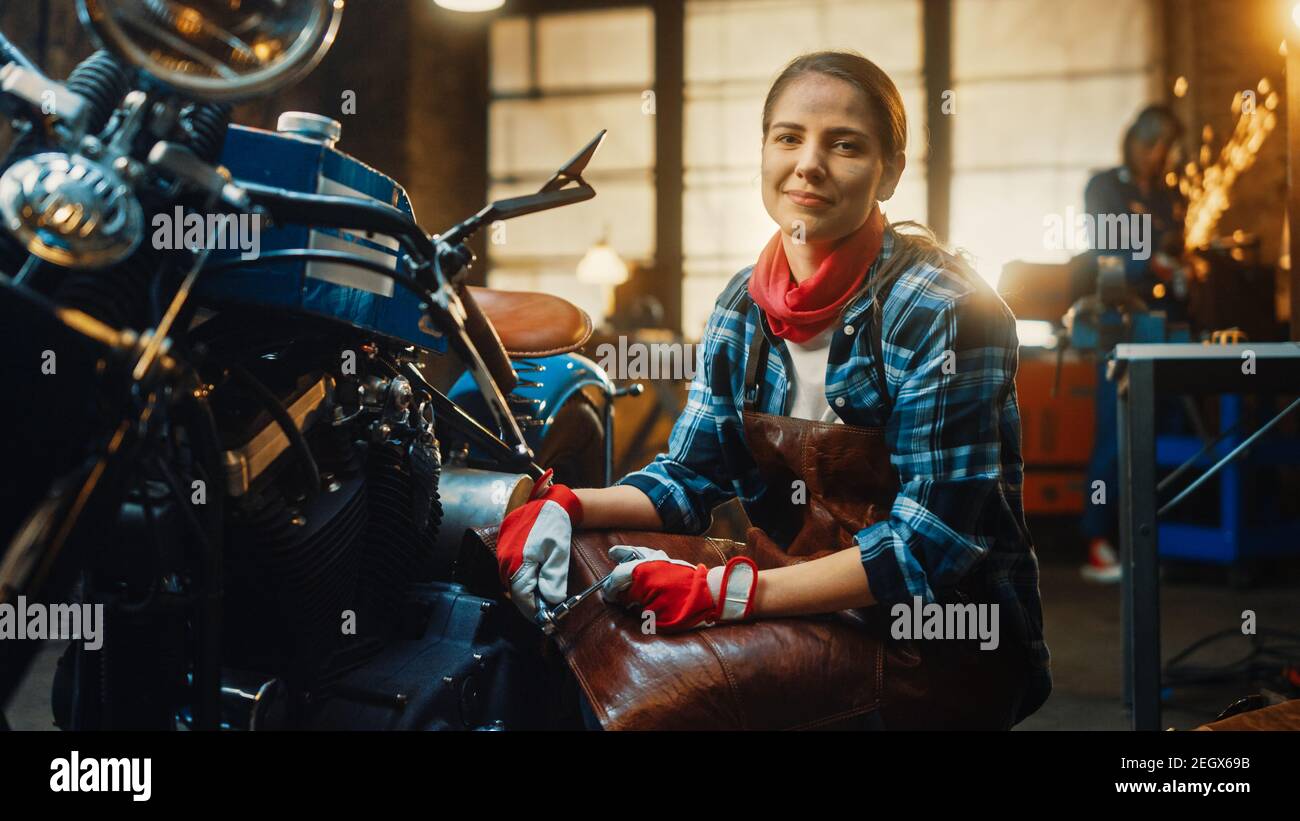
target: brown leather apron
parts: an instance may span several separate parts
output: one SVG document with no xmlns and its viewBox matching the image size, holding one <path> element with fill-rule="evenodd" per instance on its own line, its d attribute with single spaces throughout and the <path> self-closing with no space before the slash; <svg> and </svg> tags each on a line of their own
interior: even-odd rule
<svg viewBox="0 0 1300 821">
<path fill-rule="evenodd" d="M 884 428 L 815 421 L 759 412 L 770 344 L 766 320 L 761 311 L 746 361 L 743 420 L 746 443 L 768 490 L 760 504 L 753 506 L 753 523 L 777 541 L 787 541 L 785 552 L 792 556 L 814 558 L 854 546 L 856 532 L 888 517 L 899 487 L 897 473 L 891 462 Z"/>
<path fill-rule="evenodd" d="M 880 606 L 817 617 L 767 619 L 708 627 L 670 635 L 647 634 L 638 615 L 608 606 L 593 596 L 571 611 L 554 637 L 600 723 L 608 729 L 1009 729 L 1027 680 L 1026 656 L 1002 629 L 998 650 L 979 650 L 977 640 L 896 640 L 890 637 L 891 616 Z M 581 531 L 574 536 L 569 579 L 569 594 L 582 590 L 614 568 L 606 550 L 617 543 L 661 548 L 672 557 L 715 566 L 738 554 L 751 557 L 761 570 L 790 565 L 854 546 L 857 531 L 888 516 L 899 485 L 882 429 L 824 423 L 756 412 L 769 343 L 765 319 L 755 334 L 746 365 L 744 432 L 756 465 L 767 486 L 766 497 L 750 507 L 755 520 L 744 544 L 728 540 L 640 531 Z M 473 533 L 490 548 L 496 543 L 494 528 Z M 978 602 L 983 597 L 973 591 L 954 593 L 959 600 Z M 807 500 L 798 497 L 797 481 L 803 482 Z M 873 339 L 880 362 L 878 330 Z"/>
</svg>

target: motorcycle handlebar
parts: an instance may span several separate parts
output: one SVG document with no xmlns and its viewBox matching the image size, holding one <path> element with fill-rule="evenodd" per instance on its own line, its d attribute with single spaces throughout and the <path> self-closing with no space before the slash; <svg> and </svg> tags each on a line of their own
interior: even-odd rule
<svg viewBox="0 0 1300 821">
<path fill-rule="evenodd" d="M 309 194 L 239 180 L 235 183 L 246 191 L 253 204 L 265 208 L 276 221 L 304 224 L 326 224 L 374 231 L 396 237 L 420 258 L 432 262 L 436 256 L 436 248 L 432 240 L 402 211 L 383 203 L 354 198 L 319 194 Z"/>
</svg>

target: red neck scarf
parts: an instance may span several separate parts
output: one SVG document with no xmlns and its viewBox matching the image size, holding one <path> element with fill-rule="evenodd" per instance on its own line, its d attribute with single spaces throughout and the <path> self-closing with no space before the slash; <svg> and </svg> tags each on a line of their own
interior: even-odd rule
<svg viewBox="0 0 1300 821">
<path fill-rule="evenodd" d="M 751 274 L 748 287 L 750 296 L 766 314 L 771 330 L 780 338 L 802 343 L 822 332 L 835 321 L 843 307 L 858 290 L 882 249 L 885 224 L 877 205 L 860 228 L 845 237 L 821 263 L 816 272 L 802 283 L 796 283 L 791 273 L 779 230 L 764 248 Z"/>
</svg>

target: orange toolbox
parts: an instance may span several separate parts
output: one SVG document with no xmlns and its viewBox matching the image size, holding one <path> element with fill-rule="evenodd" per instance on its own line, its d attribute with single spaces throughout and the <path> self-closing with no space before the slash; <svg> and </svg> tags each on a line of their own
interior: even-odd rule
<svg viewBox="0 0 1300 821">
<path fill-rule="evenodd" d="M 1086 473 L 1094 438 L 1094 399 L 1097 375 L 1096 359 L 1067 350 L 1062 359 L 1058 394 L 1054 398 L 1051 391 L 1056 380 L 1057 354 L 1053 349 L 1026 347 L 1022 349 L 1016 381 L 1022 428 L 1022 454 L 1025 465 L 1024 504 L 1026 515 L 1080 515 L 1084 509 Z"/>
</svg>

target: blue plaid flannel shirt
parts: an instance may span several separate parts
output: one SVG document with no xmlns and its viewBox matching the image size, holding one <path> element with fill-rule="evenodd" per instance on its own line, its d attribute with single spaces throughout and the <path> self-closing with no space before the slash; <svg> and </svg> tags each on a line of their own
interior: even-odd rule
<svg viewBox="0 0 1300 821">
<path fill-rule="evenodd" d="M 1018 341 L 1013 313 L 983 280 L 925 264 L 901 273 L 883 304 L 884 392 L 870 335 L 875 333 L 870 293 L 865 292 L 848 303 L 830 345 L 825 389 L 828 401 L 845 424 L 886 428 L 891 457 L 902 484 L 889 517 L 855 534 L 871 592 L 881 605 L 936 601 L 969 574 L 981 574 L 999 607 L 1002 625 L 1029 654 L 1033 674 L 1017 720 L 1037 709 L 1051 692 L 1049 652 L 1043 637 L 1038 565 L 1023 514 L 1021 432 L 1014 378 L 1018 367 Z M 716 302 L 704 334 L 685 409 L 671 430 L 668 451 L 616 483 L 638 488 L 651 499 L 667 531 L 700 534 L 709 529 L 713 507 L 736 496 L 751 514 L 766 490 L 745 445 L 742 417 L 745 362 L 759 313 L 746 291 L 752 266 L 734 276 Z M 784 340 L 775 339 L 765 373 L 762 412 L 785 414 L 791 365 Z M 892 252 L 895 234 L 887 230 L 881 253 L 867 280 Z"/>
</svg>

